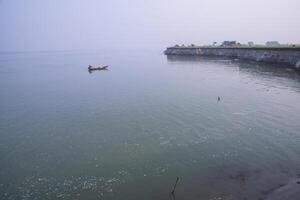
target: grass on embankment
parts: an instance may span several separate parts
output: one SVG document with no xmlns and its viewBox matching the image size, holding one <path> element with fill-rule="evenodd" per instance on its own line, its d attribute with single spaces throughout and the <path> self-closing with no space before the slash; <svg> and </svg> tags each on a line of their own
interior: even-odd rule
<svg viewBox="0 0 300 200">
<path fill-rule="evenodd" d="M 231 48 L 238 49 L 298 49 L 296 50 L 300 49 L 300 45 L 294 45 L 276 46 L 267 46 L 261 45 L 249 46 L 245 45 L 239 46 L 213 46 L 209 45 L 211 46 L 175 46 L 170 48 L 174 48 L 206 48 L 222 48 L 222 49 L 226 48 L 233 49 Z"/>
</svg>

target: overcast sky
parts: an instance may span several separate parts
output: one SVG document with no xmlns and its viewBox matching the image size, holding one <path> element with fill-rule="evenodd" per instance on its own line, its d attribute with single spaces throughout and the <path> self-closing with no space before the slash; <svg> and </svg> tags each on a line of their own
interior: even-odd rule
<svg viewBox="0 0 300 200">
<path fill-rule="evenodd" d="M 110 48 L 114 49 L 119 48 L 129 49 L 158 48 L 163 49 L 167 46 L 186 43 L 205 44 L 210 44 L 214 41 L 220 42 L 224 40 L 237 40 L 241 42 L 253 41 L 257 43 L 263 43 L 269 40 L 277 40 L 283 43 L 300 43 L 300 0 L 0 0 L 0 51 L 25 51 L 48 50 L 81 50 Z"/>
</svg>

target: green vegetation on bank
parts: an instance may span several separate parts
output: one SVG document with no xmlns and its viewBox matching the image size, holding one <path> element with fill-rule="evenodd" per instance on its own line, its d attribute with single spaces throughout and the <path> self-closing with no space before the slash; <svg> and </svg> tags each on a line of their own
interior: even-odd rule
<svg viewBox="0 0 300 200">
<path fill-rule="evenodd" d="M 282 45 L 278 43 L 278 45 L 263 45 L 253 44 L 249 45 L 245 44 L 241 44 L 234 41 L 225 41 L 220 45 L 216 45 L 216 43 L 215 41 L 213 45 L 193 45 L 195 44 L 187 45 L 176 45 L 173 47 L 171 48 L 235 48 L 260 49 L 300 49 L 300 44 L 292 44 Z"/>
<path fill-rule="evenodd" d="M 300 45 L 293 45 L 275 46 L 271 46 L 259 45 L 249 46 L 245 45 L 237 46 L 218 46 L 208 45 L 198 46 L 194 45 L 196 46 L 175 46 L 170 48 L 243 48 L 252 49 L 250 48 L 257 49 L 300 49 Z"/>
</svg>

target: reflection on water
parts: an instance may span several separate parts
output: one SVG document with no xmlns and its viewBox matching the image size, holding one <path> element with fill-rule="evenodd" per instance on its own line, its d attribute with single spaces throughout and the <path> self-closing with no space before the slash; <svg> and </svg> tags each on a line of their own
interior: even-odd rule
<svg viewBox="0 0 300 200">
<path fill-rule="evenodd" d="M 248 61 L 236 59 L 231 59 L 224 57 L 210 57 L 192 56 L 184 55 L 180 56 L 176 55 L 167 55 L 167 60 L 170 62 L 185 62 L 189 63 L 196 62 L 194 63 L 209 62 L 227 62 L 229 63 L 238 65 L 240 71 L 247 73 L 251 73 L 256 74 L 259 76 L 268 75 L 273 77 L 274 76 L 290 78 L 299 81 L 300 79 L 300 75 L 298 71 L 294 69 L 289 66 L 285 66 L 281 64 L 271 64 L 261 63 L 253 61 Z"/>
<path fill-rule="evenodd" d="M 297 91 L 300 91 L 298 82 L 300 81 L 300 72 L 294 69 L 289 66 L 285 66 L 281 64 L 271 64 L 261 63 L 253 61 L 248 61 L 236 59 L 232 59 L 225 57 L 213 57 L 207 56 L 209 57 L 193 56 L 185 55 L 181 56 L 175 55 L 167 55 L 167 60 L 172 63 L 199 63 L 199 64 L 208 62 L 215 63 L 228 63 L 224 66 L 234 67 L 238 67 L 238 70 L 242 73 L 244 73 L 254 78 L 263 79 L 270 79 L 271 83 L 274 78 L 278 81 L 282 78 L 283 79 L 290 79 L 294 82 L 288 82 L 291 85 L 285 85 L 291 87 Z M 287 84 L 284 81 L 280 84 Z"/>
<path fill-rule="evenodd" d="M 184 199 L 265 199 L 279 197 L 283 199 L 296 198 L 299 192 L 296 187 L 300 170 L 300 100 L 300 77 L 291 69 L 275 66 L 235 60 L 180 56 L 165 56 L 155 52 L 45 52 L 21 54 L 0 54 L 0 164 L 0 199 L 166 199 L 171 198 Z M 100 61 L 111 65 L 109 73 L 86 73 L 87 63 L 99 63 Z M 180 178 L 173 196 L 170 196 L 176 177 Z"/>
</svg>

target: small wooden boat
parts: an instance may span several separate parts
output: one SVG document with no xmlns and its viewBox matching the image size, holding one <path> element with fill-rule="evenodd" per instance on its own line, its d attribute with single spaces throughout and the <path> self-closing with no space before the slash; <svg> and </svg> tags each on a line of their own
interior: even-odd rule
<svg viewBox="0 0 300 200">
<path fill-rule="evenodd" d="M 89 65 L 88 69 L 89 71 L 96 70 L 107 70 L 109 66 L 108 65 L 100 67 L 94 67 L 90 65 Z"/>
</svg>

